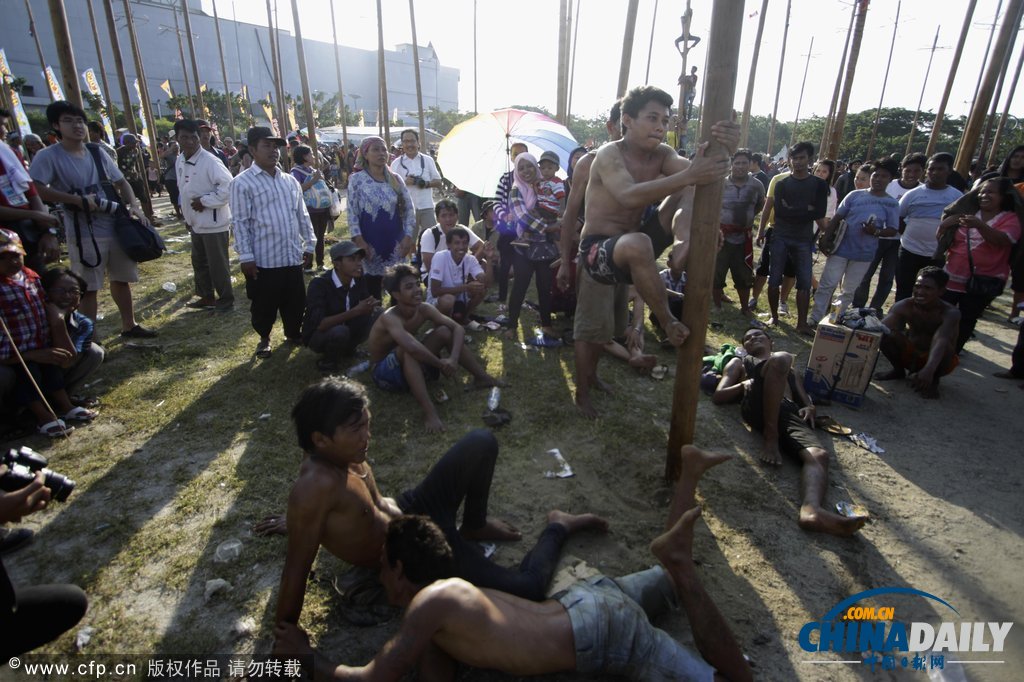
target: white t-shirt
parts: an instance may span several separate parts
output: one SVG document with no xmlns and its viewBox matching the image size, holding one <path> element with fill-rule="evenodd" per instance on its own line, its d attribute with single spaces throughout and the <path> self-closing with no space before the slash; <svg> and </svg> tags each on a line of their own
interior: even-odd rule
<svg viewBox="0 0 1024 682">
<path fill-rule="evenodd" d="M 419 247 L 421 255 L 433 254 L 439 250 L 446 250 L 445 234 L 439 225 L 435 224 L 434 226 L 428 229 L 424 230 L 420 237 Z M 470 253 L 477 244 L 482 242 L 480 237 L 464 226 L 459 225 L 469 232 L 470 238 L 468 246 Z M 436 242 L 434 236 L 434 228 L 437 228 L 440 233 L 439 243 Z M 421 275 L 425 276 L 428 274 L 425 265 L 421 265 Z"/>
<path fill-rule="evenodd" d="M 443 250 L 435 253 L 432 260 L 429 279 L 431 284 L 435 280 L 440 282 L 442 287 L 448 288 L 464 284 L 471 279 L 475 279 L 484 274 L 484 270 L 474 255 L 468 253 L 464 256 L 461 263 L 456 264 L 450 251 Z M 428 295 L 427 302 L 433 304 L 436 300 L 431 291 L 432 287 L 428 287 Z M 466 298 L 466 293 L 457 294 L 457 298 Z"/>
<path fill-rule="evenodd" d="M 904 219 L 906 227 L 901 238 L 901 247 L 914 254 L 922 256 L 933 256 L 937 246 L 936 232 L 942 219 L 943 209 L 962 195 L 960 191 L 948 185 L 941 190 L 929 189 L 925 183 L 906 192 L 900 200 L 900 217 Z"/>
<path fill-rule="evenodd" d="M 421 177 L 428 182 L 441 179 L 440 174 L 432 157 L 419 153 L 412 160 L 404 153 L 392 162 L 390 169 L 404 181 L 407 176 Z M 433 209 L 434 205 L 433 198 L 433 190 L 429 187 L 421 188 L 414 184 L 407 186 L 413 201 L 416 210 Z"/>
</svg>

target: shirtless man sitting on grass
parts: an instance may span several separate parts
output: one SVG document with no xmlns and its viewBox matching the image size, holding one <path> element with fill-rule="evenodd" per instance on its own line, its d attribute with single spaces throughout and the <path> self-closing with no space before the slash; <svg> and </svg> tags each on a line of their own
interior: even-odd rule
<svg viewBox="0 0 1024 682">
<path fill-rule="evenodd" d="M 643 225 L 643 212 L 654 202 L 680 195 L 692 185 L 720 182 L 729 167 L 729 158 L 724 152 L 706 156 L 703 146 L 692 161 L 681 157 L 663 141 L 669 122 L 671 96 L 653 86 L 641 86 L 630 91 L 622 101 L 623 139 L 600 148 L 591 166 L 585 201 L 585 223 L 580 236 L 577 305 L 574 326 L 577 406 L 585 416 L 597 417 L 588 393 L 596 383 L 597 364 L 605 344 L 620 330 L 615 328 L 615 302 L 610 286 L 631 282 L 659 320 L 673 346 L 681 346 L 690 332 L 671 312 L 655 258 L 673 238 L 666 231 L 658 211 Z M 685 261 L 689 241 L 683 241 L 683 224 L 689 224 L 689 215 L 678 221 L 677 201 L 666 201 L 663 207 L 673 206 L 672 230 L 679 228 L 669 259 L 672 263 Z M 722 121 L 713 127 L 714 138 L 732 151 L 738 140 L 738 125 Z"/>
<path fill-rule="evenodd" d="M 882 381 L 904 379 L 908 371 L 911 384 L 924 398 L 935 399 L 939 397 L 938 387 L 940 378 L 952 372 L 958 364 L 956 345 L 959 331 L 960 311 L 942 299 L 949 276 L 943 269 L 928 265 L 919 271 L 911 297 L 897 302 L 882 322 L 890 331 L 882 337 L 881 351 L 894 367 L 891 371 L 877 374 L 875 378 Z"/>
<path fill-rule="evenodd" d="M 865 517 L 845 517 L 826 510 L 822 507 L 827 489 L 829 454 L 821 445 L 813 431 L 815 424 L 815 410 L 793 368 L 795 358 L 789 352 L 772 352 L 772 339 L 765 330 L 755 328 L 745 331 L 742 342 L 748 356 L 732 359 L 726 364 L 724 374 L 711 399 L 717 405 L 740 402 L 743 419 L 755 430 L 761 432 L 763 437 L 762 462 L 779 467 L 782 463 L 781 451 L 799 458 L 802 464 L 799 526 L 805 530 L 843 536 L 852 535 L 866 523 Z M 788 387 L 792 399 L 785 396 Z"/>
<path fill-rule="evenodd" d="M 368 345 L 371 357 L 373 382 L 381 389 L 396 392 L 409 390 L 423 410 L 427 432 L 442 432 L 445 428 L 427 391 L 426 378 L 454 377 L 460 365 L 474 377 L 474 385 L 478 387 L 503 386 L 503 382 L 487 374 L 475 356 L 464 348 L 465 333 L 463 327 L 431 305 L 423 301 L 423 289 L 419 274 L 414 267 L 405 264 L 396 266 L 384 284 L 391 295 L 393 305 L 377 318 L 370 330 Z M 415 336 L 428 321 L 434 325 L 421 341 Z M 443 350 L 448 350 L 448 358 L 440 357 Z"/>
<path fill-rule="evenodd" d="M 404 514 L 427 514 L 440 527 L 453 552 L 455 574 L 476 585 L 498 589 L 532 600 L 542 600 L 567 536 L 583 529 L 606 530 L 607 522 L 592 514 L 572 515 L 556 510 L 548 514 L 548 523 L 532 550 L 516 569 L 502 567 L 485 558 L 475 540 L 520 540 L 522 534 L 508 523 L 487 517 L 488 498 L 498 451 L 497 441 L 488 430 L 474 430 L 462 438 L 437 462 L 420 485 L 401 494 L 397 499 L 381 496 L 367 460 L 370 437 L 369 401 L 361 384 L 332 376 L 306 389 L 292 411 L 299 443 L 305 452 L 298 478 L 290 492 L 286 518 L 269 517 L 254 529 L 261 533 L 287 531 L 288 547 L 278 595 L 276 615 L 277 623 L 298 623 L 308 577 L 320 545 L 344 561 L 355 566 L 377 568 L 389 521 Z M 460 504 L 464 507 L 461 529 L 455 523 Z"/>
<path fill-rule="evenodd" d="M 307 635 L 294 625 L 280 624 L 275 632 L 279 654 L 314 656 L 316 680 L 397 680 L 418 667 L 420 679 L 454 679 L 456 662 L 482 669 L 496 670 L 519 677 L 574 671 L 589 680 L 606 673 L 643 681 L 686 680 L 751 681 L 752 673 L 725 619 L 703 587 L 692 557 L 694 526 L 701 513 L 693 496 L 703 472 L 729 458 L 686 446 L 682 452 L 682 469 L 664 532 L 649 545 L 660 566 L 617 579 L 597 575 L 537 604 L 491 589 L 481 589 L 450 575 L 451 554 L 438 530 L 421 517 L 403 517 L 390 522 L 381 563 L 381 579 L 392 602 L 407 608 L 399 631 L 366 667 L 334 666 L 311 649 Z M 650 618 L 676 605 L 685 610 L 700 656 L 650 624 Z"/>
</svg>

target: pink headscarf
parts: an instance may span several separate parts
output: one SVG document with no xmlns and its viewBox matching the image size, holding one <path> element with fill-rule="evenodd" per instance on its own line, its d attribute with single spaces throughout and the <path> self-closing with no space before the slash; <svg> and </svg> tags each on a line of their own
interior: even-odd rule
<svg viewBox="0 0 1024 682">
<path fill-rule="evenodd" d="M 371 145 L 375 143 L 380 143 L 386 151 L 388 147 L 383 139 L 377 136 L 368 136 L 361 142 L 353 165 L 356 172 L 368 172 L 364 162 L 365 156 Z M 385 179 L 396 195 L 398 200 L 398 215 L 403 216 L 405 212 L 405 203 L 402 190 L 403 180 L 393 173 L 385 162 L 383 169 L 385 175 Z"/>
<path fill-rule="evenodd" d="M 533 184 L 527 182 L 521 178 L 519 170 L 519 165 L 521 161 L 525 160 L 532 164 L 535 170 L 536 178 L 541 178 L 539 166 L 536 158 L 527 151 L 518 155 L 515 160 L 514 177 L 514 186 L 518 188 L 523 202 L 527 210 L 532 210 L 536 204 L 536 192 Z"/>
</svg>

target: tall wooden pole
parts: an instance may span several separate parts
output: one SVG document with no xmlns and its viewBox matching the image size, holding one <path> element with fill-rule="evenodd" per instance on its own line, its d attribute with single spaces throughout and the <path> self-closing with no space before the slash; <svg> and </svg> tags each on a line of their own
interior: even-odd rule
<svg viewBox="0 0 1024 682">
<path fill-rule="evenodd" d="M 722 182 L 699 186 L 696 190 L 692 213 L 690 258 L 687 264 L 688 296 L 681 320 L 692 332 L 678 351 L 665 474 L 669 480 L 677 479 L 680 474 L 680 450 L 683 445 L 693 443 L 696 427 L 696 415 L 700 392 L 693 388 L 699 384 L 713 280 L 715 259 L 704 254 L 715 254 L 718 244 L 722 190 Z M 703 124 L 699 139 L 709 142 L 708 153 L 730 153 L 712 138 L 710 130 L 715 121 L 731 119 L 736 86 L 738 59 L 744 13 L 744 3 L 739 1 L 720 1 L 713 4 L 707 63 L 707 79 L 716 87 L 705 88 Z"/>
<path fill-rule="evenodd" d="M 414 7 L 414 0 L 409 0 L 409 6 L 411 30 L 411 34 L 413 46 L 413 55 L 417 100 L 419 136 L 422 145 L 427 149 L 422 93 L 420 66 L 418 54 L 416 23 Z"/>
<path fill-rule="evenodd" d="M 188 99 L 190 118 L 194 119 L 197 118 L 193 96 L 184 55 L 184 50 L 178 18 L 177 9 L 172 7 L 172 14 L 174 15 L 175 27 L 179 52 L 179 56 L 182 68 L 182 75 Z"/>
<path fill-rule="evenodd" d="M 902 0 L 898 0 L 897 9 L 894 23 L 889 55 L 880 95 L 879 103 L 877 107 L 867 153 L 867 159 L 874 159 L 873 152 L 880 120 L 880 114 L 886 90 L 888 77 L 890 70 L 891 64 L 900 17 Z"/>
<path fill-rule="evenodd" d="M 567 91 L 567 117 L 571 115 L 571 107 L 574 84 L 575 62 L 576 50 L 579 24 L 580 4 L 580 0 L 577 0 L 574 14 L 575 18 L 575 23 L 573 29 L 573 35 L 569 73 L 568 77 L 569 81 Z"/>
<path fill-rule="evenodd" d="M 124 67 L 122 55 L 113 12 L 113 0 L 102 0 L 107 22 L 110 43 L 114 57 L 116 71 L 121 95 L 125 125 L 130 132 L 137 135 L 137 130 L 128 89 L 128 82 Z M 115 127 L 117 122 L 112 122 Z"/>
<path fill-rule="evenodd" d="M 983 126 L 983 132 L 980 147 L 978 154 L 979 164 L 983 164 L 988 154 L 988 148 L 992 127 L 996 120 L 996 113 L 1008 70 L 1012 51 L 1014 47 L 1017 34 L 1016 29 L 1011 35 L 1001 66 L 996 89 L 992 99 L 990 110 Z M 1016 18 L 1015 25 L 1020 25 L 1021 17 L 1019 13 Z"/>
<path fill-rule="evenodd" d="M 945 110 L 953 87 L 963 50 L 969 31 L 977 0 L 969 0 L 957 46 L 955 50 L 945 86 L 935 118 L 926 150 L 926 155 L 931 156 L 934 152 L 938 142 Z"/>
<path fill-rule="evenodd" d="M 391 146 L 390 129 L 388 114 L 387 83 L 386 78 L 386 65 L 383 32 L 382 4 L 381 0 L 377 0 L 378 38 L 379 95 L 380 107 L 380 111 L 378 115 L 378 126 L 383 121 L 384 138 L 389 151 Z"/>
<path fill-rule="evenodd" d="M 681 147 L 685 146 L 689 125 L 689 108 L 686 103 L 687 85 L 687 78 L 688 54 L 690 47 L 690 40 L 682 40 L 680 76 L 678 80 L 679 88 L 678 113 L 676 127 L 677 144 Z M 691 1 L 687 0 L 684 16 L 689 13 L 692 19 Z"/>
<path fill-rule="evenodd" d="M 1003 0 L 998 0 L 995 14 L 993 18 L 986 47 L 979 72 L 975 91 L 973 97 L 972 102 L 976 101 L 986 69 L 989 55 L 991 52 L 992 44 L 995 36 Z"/>
<path fill-rule="evenodd" d="M 806 57 L 805 66 L 805 70 L 803 75 L 797 109 L 790 140 L 790 147 L 797 141 L 797 130 L 800 118 L 800 113 L 802 106 L 802 100 L 805 89 L 806 82 L 809 66 L 809 62 L 813 52 L 814 37 L 812 36 Z"/>
<path fill-rule="evenodd" d="M 655 0 L 652 18 L 652 25 L 649 42 L 649 47 L 644 81 L 645 85 L 649 83 L 649 77 L 655 30 L 657 23 L 658 0 Z"/>
<path fill-rule="evenodd" d="M 334 0 L 330 0 L 330 4 L 334 52 L 337 79 L 338 83 L 338 95 L 342 121 L 343 147 L 347 150 L 348 144 L 347 129 L 347 125 L 345 113 L 346 109 L 344 99 L 344 91 L 341 72 L 339 50 L 337 39 L 337 26 L 335 16 Z"/>
<path fill-rule="evenodd" d="M 754 45 L 754 50 L 751 62 L 741 122 L 741 130 L 740 147 L 748 147 L 748 137 L 752 103 L 754 87 L 762 37 L 764 29 L 768 4 L 768 0 L 763 0 L 759 15 L 758 27 Z"/>
<path fill-rule="evenodd" d="M 838 158 L 840 145 L 843 137 L 846 114 L 853 85 L 859 53 L 863 37 L 869 0 L 858 0 L 858 10 L 844 83 L 843 90 L 832 130 L 827 153 L 823 153 L 825 158 Z"/>
<path fill-rule="evenodd" d="M 570 119 L 568 108 L 568 100 L 569 66 L 571 58 L 571 35 L 573 30 L 574 18 L 572 0 L 567 0 L 566 39 L 563 51 L 564 76 L 563 81 L 563 99 L 566 103 L 566 109 L 563 124 L 568 126 Z"/>
<path fill-rule="evenodd" d="M 70 36 L 66 13 L 64 7 L 63 0 L 49 0 L 49 10 L 61 71 L 61 79 L 66 99 L 82 108 L 83 103 L 75 59 Z"/>
<path fill-rule="evenodd" d="M 92 4 L 93 0 L 86 0 L 90 22 L 91 29 L 95 43 L 102 87 L 102 93 L 105 99 L 106 109 L 106 113 L 111 121 L 111 125 L 116 128 L 116 123 L 114 123 L 112 93 L 109 87 L 101 45 L 94 10 Z"/>
<path fill-rule="evenodd" d="M 214 19 L 220 62 L 224 84 L 224 93 L 229 122 L 229 127 L 233 135 L 238 135 L 235 129 L 233 109 L 234 104 L 229 85 L 225 62 L 221 31 L 219 21 L 219 17 L 216 4 L 216 0 L 212 0 L 213 7 Z"/>
<path fill-rule="evenodd" d="M 910 155 L 914 136 L 916 132 L 924 95 L 927 84 L 940 30 L 942 25 L 937 26 L 937 27 L 927 66 L 917 107 L 910 131 L 908 135 L 908 140 L 905 152 L 905 155 Z"/>
<path fill-rule="evenodd" d="M 628 85 L 630 65 L 634 38 L 637 12 L 639 0 L 629 0 L 625 25 L 617 89 L 617 98 L 621 98 L 625 93 Z"/>
<path fill-rule="evenodd" d="M 277 101 L 276 114 L 278 121 L 279 134 L 286 134 L 289 123 L 287 116 L 287 110 L 283 95 L 284 91 L 280 75 L 280 63 L 276 35 L 277 31 L 275 26 L 273 10 L 271 0 L 266 0 L 268 20 L 269 41 L 271 52 L 271 70 L 274 89 L 274 97 Z"/>
<path fill-rule="evenodd" d="M 24 4 L 28 15 L 29 23 L 29 31 L 33 38 L 40 66 L 41 71 L 45 73 L 46 65 L 46 61 L 42 49 L 38 31 L 35 24 L 34 15 L 31 7 L 30 0 L 24 0 Z M 50 94 L 51 102 L 55 99 L 52 93 Z"/>
<path fill-rule="evenodd" d="M 983 81 L 978 92 L 978 97 L 972 105 L 971 113 L 957 153 L 955 168 L 964 178 L 968 177 L 971 161 L 980 135 L 981 129 L 987 117 L 987 111 L 1001 68 L 1002 60 L 992 59 L 987 67 Z M 1017 31 L 1018 19 L 1024 0 L 1009 0 L 994 51 L 994 55 L 1003 55 L 1008 49 L 1011 37 Z"/>
<path fill-rule="evenodd" d="M 1010 104 L 1014 96 L 1021 73 L 1022 65 L 1024 65 L 1024 45 L 1022 45 L 1020 58 L 1018 60 L 1014 75 L 1006 100 L 1006 104 L 998 124 L 993 141 L 992 146 L 991 154 L 989 158 L 989 166 L 998 162 L 998 153 L 1003 131 L 1009 115 Z"/>
<path fill-rule="evenodd" d="M 768 146 L 767 152 L 774 155 L 774 140 L 778 106 L 781 90 L 787 46 L 788 34 L 791 12 L 791 0 L 787 0 L 787 6 L 784 31 L 778 71 L 777 85 L 769 131 Z"/>
<path fill-rule="evenodd" d="M 478 112 L 478 67 L 477 63 L 478 49 L 478 23 L 477 0 L 474 0 L 473 9 L 473 112 L 475 116 Z"/>
<path fill-rule="evenodd" d="M 565 62 L 566 55 L 567 33 L 566 21 L 567 17 L 567 7 L 569 0 L 559 0 L 559 19 L 557 65 L 556 91 L 556 120 L 564 124 L 565 120 L 566 100 L 565 101 L 566 88 L 567 66 Z"/>
<path fill-rule="evenodd" d="M 841 88 L 847 63 L 848 52 L 852 41 L 853 30 L 855 18 L 857 14 L 856 9 L 856 4 L 851 9 L 848 29 L 843 52 L 841 58 L 828 113 L 826 118 L 821 141 L 819 147 L 819 151 L 826 149 L 831 135 L 832 126 L 834 122 L 837 107 Z"/>
<path fill-rule="evenodd" d="M 317 159 L 317 148 L 316 125 L 314 105 L 309 87 L 308 78 L 300 18 L 298 8 L 297 0 L 291 0 L 300 80 L 304 103 L 308 142 L 308 146 L 312 149 L 314 159 Z"/>
<path fill-rule="evenodd" d="M 196 88 L 196 94 L 199 111 L 205 115 L 206 108 L 204 102 L 201 83 L 197 61 L 193 35 L 188 7 L 188 0 L 181 0 L 182 10 L 188 47 L 190 56 L 193 78 Z"/>
<path fill-rule="evenodd" d="M 142 115 L 145 119 L 146 128 L 150 129 L 150 153 L 155 157 L 157 153 L 157 127 L 153 117 L 153 106 L 150 102 L 150 88 L 145 81 L 145 70 L 142 65 L 142 53 L 138 47 L 138 39 L 135 35 L 135 20 L 131 14 L 131 5 L 128 0 L 124 0 L 125 10 L 125 22 L 131 47 L 132 56 L 135 60 L 135 73 L 138 78 L 138 87 L 142 108 Z M 142 182 L 146 194 L 150 193 L 150 183 Z"/>
</svg>

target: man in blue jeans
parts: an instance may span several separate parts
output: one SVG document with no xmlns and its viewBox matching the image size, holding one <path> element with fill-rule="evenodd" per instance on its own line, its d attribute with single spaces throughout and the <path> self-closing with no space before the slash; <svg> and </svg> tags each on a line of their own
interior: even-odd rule
<svg viewBox="0 0 1024 682">
<path fill-rule="evenodd" d="M 519 677 L 573 671 L 590 680 L 607 673 L 645 682 L 689 680 L 750 681 L 753 674 L 726 621 L 702 585 L 692 555 L 694 526 L 700 515 L 694 496 L 700 476 L 708 469 L 730 458 L 686 445 L 681 452 L 681 472 L 665 529 L 649 546 L 660 566 L 617 579 L 599 576 L 575 584 L 538 605 L 492 589 L 480 589 L 452 575 L 452 554 L 442 533 L 426 518 L 405 516 L 389 522 L 380 575 L 391 603 L 407 607 L 400 630 L 365 668 L 336 667 L 311 649 L 307 635 L 293 624 L 279 624 L 276 631 L 278 655 L 314 656 L 316 679 L 396 679 L 417 667 L 421 679 L 454 679 L 454 662 L 496 670 Z M 685 610 L 699 655 L 651 624 L 649 619 L 672 607 Z"/>
<path fill-rule="evenodd" d="M 278 596 L 276 622 L 297 623 L 302 607 L 307 579 L 320 545 L 344 561 L 359 567 L 378 567 L 389 521 L 405 514 L 426 514 L 440 527 L 453 551 L 457 574 L 473 584 L 497 589 L 532 600 L 541 600 L 553 574 L 562 545 L 571 533 L 589 528 L 606 529 L 606 521 L 592 514 L 572 515 L 555 510 L 548 514 L 548 523 L 534 547 L 517 569 L 502 568 L 485 557 L 476 543 L 480 540 L 520 540 L 522 533 L 507 523 L 487 516 L 489 492 L 498 452 L 498 442 L 488 430 L 474 430 L 462 438 L 436 463 L 421 484 L 396 498 L 383 497 L 377 487 L 367 457 L 370 435 L 369 401 L 361 384 L 332 376 L 305 389 L 292 412 L 300 445 L 306 453 L 290 494 L 286 519 L 271 517 L 256 527 L 256 532 L 288 534 L 288 549 Z M 463 506 L 463 523 L 457 527 L 458 507 Z"/>
<path fill-rule="evenodd" d="M 812 250 L 815 221 L 825 217 L 829 188 L 826 182 L 810 173 L 809 168 L 814 151 L 813 145 L 809 142 L 799 142 L 789 150 L 790 175 L 776 185 L 774 197 L 774 228 L 770 245 L 770 257 L 771 267 L 768 283 L 768 294 L 772 324 L 778 322 L 779 289 L 783 278 L 787 257 L 792 258 L 796 268 L 797 331 L 808 336 L 814 336 L 814 330 L 807 324 L 812 276 Z"/>
</svg>

